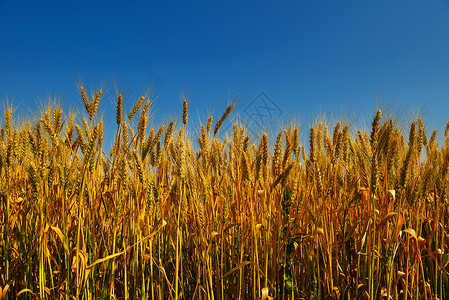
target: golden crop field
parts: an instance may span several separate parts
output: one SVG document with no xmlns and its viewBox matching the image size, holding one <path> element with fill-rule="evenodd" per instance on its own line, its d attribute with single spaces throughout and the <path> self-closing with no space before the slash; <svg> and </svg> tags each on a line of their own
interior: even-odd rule
<svg viewBox="0 0 449 300">
<path fill-rule="evenodd" d="M 449 136 L 446 128 L 443 144 L 439 145 L 434 131 L 429 134 L 419 117 L 410 121 L 404 132 L 396 121 L 377 112 L 367 130 L 354 128 L 342 120 L 333 124 L 320 123 L 307 128 L 308 144 L 300 144 L 300 128 L 292 125 L 273 135 L 262 132 L 257 140 L 248 135 L 244 127 L 236 124 L 228 138 L 218 138 L 220 128 L 233 109 L 232 103 L 218 121 L 209 116 L 198 132 L 188 132 L 188 102 L 184 101 L 181 120 L 149 129 L 150 98 L 140 97 L 130 112 L 124 112 L 122 95 L 117 97 L 115 142 L 110 153 L 103 153 L 104 124 L 96 115 L 102 96 L 101 90 L 95 92 L 91 100 L 82 86 L 80 90 L 86 111 L 85 118 L 65 115 L 59 107 L 48 107 L 39 118 L 15 124 L 11 108 L 6 109 L 0 135 L 0 299 L 394 299 L 449 299 L 448 204 Z"/>
</svg>

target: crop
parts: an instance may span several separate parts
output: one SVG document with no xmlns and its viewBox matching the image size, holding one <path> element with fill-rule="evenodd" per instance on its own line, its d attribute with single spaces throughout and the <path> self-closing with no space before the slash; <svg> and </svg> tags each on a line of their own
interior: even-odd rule
<svg viewBox="0 0 449 300">
<path fill-rule="evenodd" d="M 184 100 L 179 124 L 172 122 L 153 128 L 148 127 L 151 101 L 148 96 L 140 97 L 126 117 L 121 94 L 117 97 L 115 142 L 109 154 L 103 152 L 104 123 L 95 116 L 103 95 L 100 89 L 89 98 L 82 86 L 80 91 L 87 117 L 65 116 L 58 107 L 48 107 L 40 118 L 14 125 L 12 108 L 6 109 L 0 135 L 0 299 L 49 299 L 397 299 L 447 299 L 449 295 L 448 211 L 449 125 L 441 147 L 436 140 L 436 130 L 429 138 L 420 117 L 411 121 L 406 132 L 401 131 L 397 122 L 377 112 L 368 131 L 358 130 L 341 121 L 332 126 L 323 122 L 310 127 L 308 145 L 300 145 L 300 127 L 290 125 L 272 137 L 263 131 L 257 140 L 237 123 L 226 139 L 219 138 L 218 131 L 235 106 L 233 102 L 215 124 L 212 115 L 196 133 L 188 130 L 188 102 Z"/>
</svg>

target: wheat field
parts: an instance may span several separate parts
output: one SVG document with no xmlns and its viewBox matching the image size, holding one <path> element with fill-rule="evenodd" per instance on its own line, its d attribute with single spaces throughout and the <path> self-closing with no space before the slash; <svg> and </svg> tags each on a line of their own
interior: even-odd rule
<svg viewBox="0 0 449 300">
<path fill-rule="evenodd" d="M 15 124 L 12 108 L 6 109 L 0 135 L 0 299 L 367 299 L 449 299 L 448 204 L 449 137 L 447 128 L 442 142 L 436 139 L 436 130 L 429 135 L 420 117 L 410 121 L 405 132 L 396 121 L 377 111 L 366 130 L 354 128 L 342 120 L 332 125 L 322 122 L 307 128 L 308 144 L 300 144 L 300 127 L 291 125 L 273 135 L 262 132 L 257 140 L 246 132 L 245 127 L 235 124 L 227 138 L 219 138 L 220 128 L 233 109 L 233 102 L 218 120 L 209 117 L 196 133 L 187 131 L 189 105 L 184 99 L 181 120 L 149 129 L 150 98 L 144 96 L 138 99 L 130 112 L 125 112 L 122 95 L 117 96 L 115 141 L 110 153 L 103 153 L 104 125 L 96 115 L 102 96 L 102 90 L 94 91 L 92 98 L 80 87 L 85 113 L 85 118 L 65 115 L 59 107 L 47 107 L 39 118 Z"/>
</svg>

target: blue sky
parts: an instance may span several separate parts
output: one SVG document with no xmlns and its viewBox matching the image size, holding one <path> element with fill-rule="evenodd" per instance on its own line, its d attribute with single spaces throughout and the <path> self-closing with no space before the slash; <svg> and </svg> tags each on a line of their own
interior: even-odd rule
<svg viewBox="0 0 449 300">
<path fill-rule="evenodd" d="M 245 118 L 245 110 L 260 92 L 264 92 L 282 112 L 282 119 L 298 118 L 308 125 L 320 112 L 338 117 L 341 112 L 370 120 L 377 106 L 394 102 L 398 110 L 424 111 L 429 130 L 444 130 L 449 114 L 449 1 L 320 1 L 276 1 L 187 1 L 133 2 L 113 1 L 101 2 L 79 1 L 0 1 L 0 99 L 12 101 L 18 114 L 36 110 L 40 100 L 57 95 L 65 112 L 83 108 L 76 86 L 81 80 L 89 87 L 106 86 L 106 92 L 100 110 L 103 114 L 107 128 L 115 129 L 113 102 L 116 96 L 114 79 L 120 92 L 127 92 L 129 105 L 134 102 L 145 88 L 150 87 L 158 97 L 154 103 L 153 110 L 155 123 L 180 116 L 182 96 L 187 94 L 193 123 L 198 115 L 205 123 L 209 112 L 219 117 L 233 96 L 243 95 L 236 109 Z"/>
</svg>

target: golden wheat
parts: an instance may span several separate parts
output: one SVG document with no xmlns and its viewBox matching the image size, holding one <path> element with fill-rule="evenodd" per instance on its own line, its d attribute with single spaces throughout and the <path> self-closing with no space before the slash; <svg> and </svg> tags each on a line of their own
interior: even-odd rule
<svg viewBox="0 0 449 300">
<path fill-rule="evenodd" d="M 215 124 L 212 137 L 212 115 L 196 134 L 188 129 L 188 102 L 183 100 L 182 126 L 176 129 L 173 121 L 156 127 L 150 126 L 150 101 L 145 97 L 139 98 L 123 121 L 123 96 L 117 96 L 116 118 L 117 132 L 109 157 L 102 152 L 105 124 L 95 116 L 102 94 L 100 89 L 89 102 L 84 88 L 80 86 L 80 93 L 89 119 L 69 115 L 67 119 L 59 107 L 49 107 L 36 119 L 16 126 L 12 108 L 6 109 L 0 135 L 0 299 L 96 299 L 109 297 L 113 299 L 359 299 L 448 299 L 448 235 L 449 141 L 446 130 L 441 146 L 435 130 L 428 140 L 423 120 L 418 118 L 409 124 L 409 134 L 405 137 L 396 121 L 376 111 L 369 132 L 338 121 L 333 128 L 324 121 L 310 128 L 308 146 L 301 145 L 299 126 L 290 125 L 272 136 L 264 132 L 256 143 L 243 125 L 235 122 L 232 137 L 221 139 L 216 135 L 235 106 L 233 102 Z M 137 124 L 131 122 L 143 104 Z"/>
</svg>

